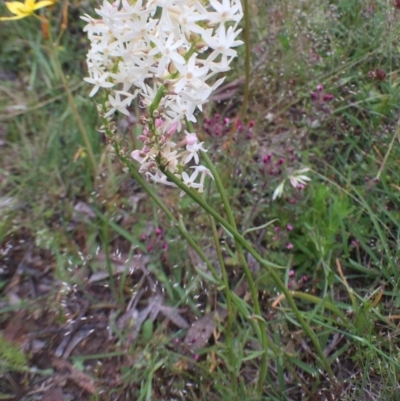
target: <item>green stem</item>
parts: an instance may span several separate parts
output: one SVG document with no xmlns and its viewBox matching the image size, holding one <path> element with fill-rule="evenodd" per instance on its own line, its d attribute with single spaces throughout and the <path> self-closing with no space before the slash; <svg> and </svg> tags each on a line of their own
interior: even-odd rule
<svg viewBox="0 0 400 401">
<path fill-rule="evenodd" d="M 215 269 L 209 261 L 205 254 L 189 234 L 174 216 L 168 208 L 158 196 L 150 187 L 143 177 L 141 175 L 132 165 L 126 158 L 121 155 L 117 146 L 115 146 L 116 151 L 119 159 L 129 168 L 130 172 L 138 183 L 145 191 L 155 203 L 165 214 L 170 221 L 172 221 L 179 231 L 180 233 L 194 250 L 205 264 L 216 280 L 222 283 Z"/>
<path fill-rule="evenodd" d="M 165 90 L 165 89 L 164 85 L 161 85 L 157 92 L 155 97 L 149 108 L 150 119 L 151 118 L 153 118 L 153 114 L 156 109 L 157 109 L 164 94 Z"/>
<path fill-rule="evenodd" d="M 243 268 L 249 287 L 256 315 L 262 317 L 262 312 L 259 304 L 258 293 L 251 271 L 243 252 L 242 245 L 236 238 L 235 243 L 240 263 Z M 203 152 L 202 155 L 205 162 L 212 174 L 221 197 L 229 222 L 237 233 L 236 223 L 223 185 L 218 173 L 206 152 Z M 267 350 L 268 340 L 266 328 L 266 323 L 263 318 L 257 320 L 260 328 L 262 350 L 264 351 L 261 357 L 261 364 L 258 385 L 258 389 L 260 396 L 262 393 L 263 384 L 267 374 Z"/>
<path fill-rule="evenodd" d="M 343 312 L 331 302 L 322 300 L 322 299 L 318 297 L 311 294 L 306 293 L 297 291 L 291 291 L 291 294 L 293 297 L 303 299 L 316 304 L 317 305 L 318 305 L 322 302 L 324 302 L 324 306 L 328 309 L 330 310 L 338 316 L 342 321 L 337 323 L 343 325 L 347 328 L 349 324 L 349 320 Z"/>
<path fill-rule="evenodd" d="M 173 222 L 181 234 L 198 255 L 212 273 L 215 280 L 220 281 L 217 273 L 202 250 L 184 228 L 177 220 L 168 208 L 163 202 L 155 193 L 148 184 L 129 161 L 121 155 L 120 155 L 118 147 L 115 148 L 120 159 L 129 169 L 133 176 L 145 191 L 166 215 L 169 220 Z M 284 359 L 284 363 L 289 372 L 296 378 L 297 374 L 291 365 L 291 363 L 282 353 L 282 349 L 276 346 L 273 342 L 268 339 L 268 348 L 271 349 L 274 354 L 277 358 L 282 356 Z M 254 320 L 249 315 L 245 309 L 242 314 L 248 321 L 256 333 L 259 331 L 259 327 Z M 240 309 L 242 305 L 232 293 L 230 293 L 231 299 L 236 308 Z"/>
<path fill-rule="evenodd" d="M 393 135 L 392 139 L 389 145 L 389 147 L 385 155 L 380 168 L 376 177 L 376 179 L 379 179 L 382 172 L 386 164 L 388 158 L 390 154 L 395 141 L 396 137 L 400 140 L 400 120 L 398 120 L 395 131 Z"/>
<path fill-rule="evenodd" d="M 93 170 L 94 180 L 97 176 L 97 165 L 96 161 L 88 134 L 80 114 L 77 109 L 72 93 L 69 87 L 68 82 L 62 69 L 61 64 L 59 60 L 56 47 L 58 43 L 53 43 L 51 36 L 50 38 L 51 43 L 50 46 L 50 50 L 54 60 L 58 75 L 60 76 L 64 89 L 67 95 L 68 102 L 74 116 L 80 132 L 84 141 L 89 158 Z M 49 27 L 49 34 L 51 35 L 51 27 Z"/>
<path fill-rule="evenodd" d="M 232 382 L 233 390 L 233 394 L 238 395 L 237 386 L 237 377 L 236 373 L 238 368 L 235 356 L 233 352 L 232 339 L 232 331 L 233 323 L 235 316 L 235 310 L 233 306 L 232 300 L 232 296 L 225 264 L 223 257 L 218 234 L 214 218 L 209 215 L 210 222 L 213 234 L 214 240 L 215 245 L 218 258 L 221 269 L 224 285 L 226 297 L 227 306 L 228 314 L 228 322 L 226 332 L 226 340 L 228 348 L 229 357 L 231 368 Z"/>
<path fill-rule="evenodd" d="M 247 113 L 247 108 L 249 95 L 250 79 L 251 59 L 251 55 L 250 51 L 251 47 L 250 38 L 250 15 L 249 4 L 248 0 L 243 0 L 245 25 L 244 35 L 245 47 L 245 82 L 243 100 L 241 111 L 241 119 L 244 121 Z"/>
<path fill-rule="evenodd" d="M 266 264 L 264 259 L 257 253 L 248 241 L 244 239 L 242 235 L 229 223 L 225 219 L 220 216 L 218 212 L 208 205 L 205 201 L 197 192 L 186 186 L 183 182 L 178 179 L 170 172 L 161 167 L 161 171 L 166 175 L 169 180 L 177 185 L 180 189 L 184 191 L 204 209 L 208 213 L 217 221 L 230 232 L 233 236 L 241 245 L 245 249 L 267 270 L 278 287 L 285 296 L 292 310 L 299 322 L 301 326 L 308 336 L 313 344 L 319 358 L 320 363 L 328 374 L 332 380 L 335 377 L 330 365 L 323 352 L 317 337 L 316 335 L 309 325 L 304 319 L 295 302 L 291 294 L 278 275 L 270 264 Z M 261 314 L 258 319 L 262 319 Z"/>
</svg>

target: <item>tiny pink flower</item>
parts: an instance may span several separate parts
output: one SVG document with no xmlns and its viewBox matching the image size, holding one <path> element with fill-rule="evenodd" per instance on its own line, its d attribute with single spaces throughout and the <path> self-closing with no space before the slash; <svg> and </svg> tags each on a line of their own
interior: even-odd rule
<svg viewBox="0 0 400 401">
<path fill-rule="evenodd" d="M 186 144 L 190 146 L 196 144 L 198 140 L 196 135 L 192 133 L 190 133 L 186 135 Z"/>
<path fill-rule="evenodd" d="M 287 231 L 292 231 L 293 230 L 293 226 L 290 224 L 289 223 L 286 227 Z"/>
<path fill-rule="evenodd" d="M 334 96 L 330 94 L 326 93 L 325 93 L 322 98 L 323 101 L 328 102 L 334 99 Z"/>
<path fill-rule="evenodd" d="M 141 164 L 144 159 L 143 151 L 139 150 L 133 150 L 135 151 L 131 152 L 131 158 L 139 162 Z"/>
<path fill-rule="evenodd" d="M 289 250 L 293 249 L 293 244 L 291 243 L 287 243 L 286 248 L 287 249 Z"/>
<path fill-rule="evenodd" d="M 178 122 L 174 122 L 169 128 L 167 132 L 167 135 L 170 139 L 176 131 L 178 127 L 179 123 Z"/>
<path fill-rule="evenodd" d="M 264 164 L 268 164 L 271 160 L 272 156 L 269 152 L 268 154 L 263 156 L 262 159 L 262 160 Z"/>
<path fill-rule="evenodd" d="M 155 231 L 156 236 L 157 235 L 161 235 L 163 231 L 162 230 L 161 228 L 156 228 Z"/>
<path fill-rule="evenodd" d="M 295 274 L 294 270 L 290 270 L 289 273 L 289 277 L 292 277 L 290 278 L 294 277 Z"/>
</svg>

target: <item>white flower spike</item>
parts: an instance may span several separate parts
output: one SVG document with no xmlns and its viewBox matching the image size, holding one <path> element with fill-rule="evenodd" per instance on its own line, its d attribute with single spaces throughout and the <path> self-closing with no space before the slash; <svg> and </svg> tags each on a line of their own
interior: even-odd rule
<svg viewBox="0 0 400 401">
<path fill-rule="evenodd" d="M 237 53 L 234 49 L 243 43 L 237 37 L 241 30 L 236 28 L 243 16 L 240 0 L 210 0 L 206 2 L 197 0 L 117 0 L 112 3 L 105 0 L 99 9 L 95 10 L 98 15 L 97 19 L 86 14 L 81 18 L 88 23 L 84 29 L 91 43 L 87 58 L 89 77 L 84 80 L 93 86 L 90 97 L 100 92 L 106 93 L 102 108 L 104 117 L 108 122 L 104 126 L 111 125 L 111 119 L 117 114 L 130 115 L 129 107 L 134 99 L 138 98 L 139 106 L 144 109 L 143 132 L 138 138 L 143 144 L 142 149 L 133 151 L 131 155 L 141 166 L 139 170 L 156 183 L 173 186 L 162 171 L 168 170 L 189 187 L 202 192 L 206 175 L 212 176 L 208 169 L 200 165 L 200 152 L 205 152 L 204 143 L 199 143 L 195 134 L 182 135 L 183 128 L 188 128 L 185 121 L 196 122 L 196 110 L 202 111 L 202 105 L 209 101 L 211 93 L 223 82 L 224 76 L 215 82 L 211 81 L 215 74 L 228 71 L 230 63 Z M 307 179 L 300 173 L 296 182 L 303 183 Z M 190 175 L 185 171 L 189 167 L 195 169 Z M 173 142 L 174 135 L 179 137 Z"/>
</svg>

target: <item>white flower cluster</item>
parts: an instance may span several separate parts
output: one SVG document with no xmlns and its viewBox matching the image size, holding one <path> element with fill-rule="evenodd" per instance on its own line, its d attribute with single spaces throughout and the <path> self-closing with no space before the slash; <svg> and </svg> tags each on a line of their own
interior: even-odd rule
<svg viewBox="0 0 400 401">
<path fill-rule="evenodd" d="M 146 114 L 142 120 L 145 126 L 142 134 L 139 138 L 143 143 L 142 150 L 132 152 L 132 157 L 141 163 L 141 171 L 156 182 L 170 184 L 160 168 L 169 170 L 189 186 L 202 192 L 204 177 L 210 172 L 204 167 L 199 165 L 198 151 L 205 151 L 194 132 L 189 133 L 173 142 L 173 136 L 183 131 L 185 121 L 196 122 L 195 112 L 197 108 L 201 111 L 213 91 L 223 82 L 224 77 L 211 84 L 210 79 L 218 73 L 228 71 L 230 63 L 237 53 L 233 48 L 243 43 L 235 38 L 240 32 L 238 24 L 243 15 L 240 0 L 118 0 L 112 4 L 105 1 L 97 13 L 101 18 L 95 19 L 86 14 L 83 18 L 88 23 L 85 29 L 91 42 L 91 48 L 87 56 L 87 60 L 90 77 L 84 79 L 94 86 L 89 96 L 94 96 L 101 87 L 108 92 L 108 99 L 105 104 L 104 117 L 111 118 L 116 111 L 129 116 L 128 108 L 133 100 L 138 97 L 140 106 L 146 109 Z M 182 170 L 192 159 L 196 165 L 190 176 Z M 200 182 L 195 182 L 200 173 Z"/>
</svg>

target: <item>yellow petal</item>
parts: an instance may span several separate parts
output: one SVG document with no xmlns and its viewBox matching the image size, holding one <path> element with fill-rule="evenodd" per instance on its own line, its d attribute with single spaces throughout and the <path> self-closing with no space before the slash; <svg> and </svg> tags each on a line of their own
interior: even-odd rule
<svg viewBox="0 0 400 401">
<path fill-rule="evenodd" d="M 9 17 L 0 17 L 0 21 L 16 20 L 24 18 L 28 16 L 29 15 L 22 14 L 20 15 Z"/>
<path fill-rule="evenodd" d="M 20 2 L 14 1 L 12 2 L 6 2 L 6 6 L 11 13 L 18 15 L 25 14 L 29 14 L 29 9 L 27 9 L 25 4 Z"/>
<path fill-rule="evenodd" d="M 38 1 L 40 2 L 36 3 L 33 9 L 36 10 L 40 8 L 49 6 L 54 4 L 54 1 L 48 0 L 44 0 L 42 1 Z"/>
<path fill-rule="evenodd" d="M 35 4 L 35 0 L 25 0 L 25 3 L 24 3 L 27 8 L 27 9 L 31 9 L 31 10 L 33 9 Z"/>
</svg>

